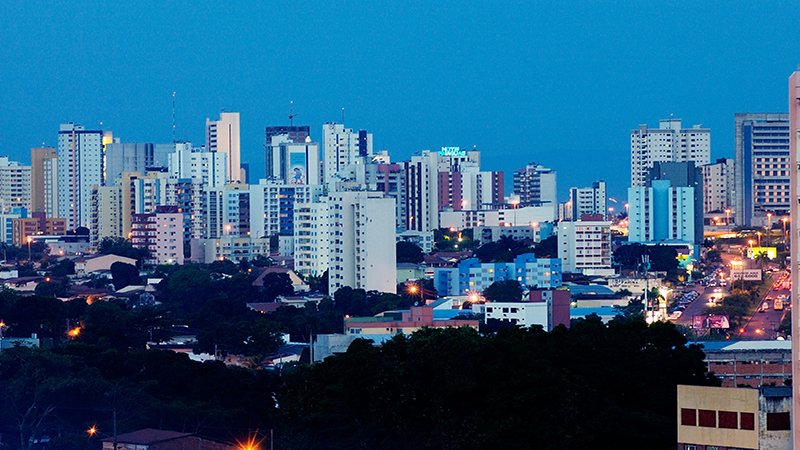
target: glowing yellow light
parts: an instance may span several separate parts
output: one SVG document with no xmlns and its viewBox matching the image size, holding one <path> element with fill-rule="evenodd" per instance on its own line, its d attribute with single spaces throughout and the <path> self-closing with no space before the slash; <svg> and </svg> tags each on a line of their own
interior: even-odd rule
<svg viewBox="0 0 800 450">
<path fill-rule="evenodd" d="M 97 429 L 95 425 L 92 425 L 86 432 L 90 437 L 96 435 L 97 431 Z"/>
<path fill-rule="evenodd" d="M 68 336 L 75 338 L 79 336 L 81 332 L 81 328 L 80 327 L 76 327 L 68 331 Z"/>
</svg>

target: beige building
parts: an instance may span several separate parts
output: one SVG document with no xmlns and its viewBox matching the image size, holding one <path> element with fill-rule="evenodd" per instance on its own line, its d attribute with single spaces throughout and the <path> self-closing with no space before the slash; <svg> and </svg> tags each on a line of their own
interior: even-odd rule
<svg viewBox="0 0 800 450">
<path fill-rule="evenodd" d="M 95 245 L 106 237 L 123 237 L 122 204 L 122 189 L 118 184 L 113 186 L 95 186 L 93 190 L 92 201 L 92 215 L 90 231 L 91 242 Z"/>
<path fill-rule="evenodd" d="M 703 174 L 704 204 L 704 213 L 709 213 L 716 212 L 722 218 L 730 217 L 733 212 L 733 205 L 735 201 L 735 190 L 734 159 L 722 158 L 713 163 L 700 166 Z M 724 215 L 726 210 L 731 211 L 728 216 Z"/>
<path fill-rule="evenodd" d="M 58 180 L 57 153 L 54 148 L 31 148 L 31 208 L 33 212 L 44 212 L 47 217 L 58 217 Z"/>
<path fill-rule="evenodd" d="M 31 166 L 24 166 L 15 161 L 10 161 L 6 155 L 0 158 L 0 207 L 5 208 L 12 208 L 21 207 L 30 209 L 31 205 Z"/>
<path fill-rule="evenodd" d="M 131 232 L 133 214 L 147 214 L 155 212 L 157 206 L 167 204 L 167 197 L 169 176 L 167 172 L 151 171 L 144 175 L 134 172 L 124 172 L 122 176 L 121 190 L 122 200 L 122 237 L 128 237 Z"/>
<path fill-rule="evenodd" d="M 228 182 L 242 181 L 240 149 L 240 114 L 237 112 L 221 112 L 219 120 L 206 119 L 206 151 L 222 153 L 226 154 L 227 167 L 226 169 Z"/>
<path fill-rule="evenodd" d="M 774 450 L 790 448 L 790 435 L 791 387 L 783 386 L 770 386 L 757 389 L 749 388 L 732 388 L 678 385 L 677 392 L 678 450 L 739 449 L 769 449 Z"/>
</svg>

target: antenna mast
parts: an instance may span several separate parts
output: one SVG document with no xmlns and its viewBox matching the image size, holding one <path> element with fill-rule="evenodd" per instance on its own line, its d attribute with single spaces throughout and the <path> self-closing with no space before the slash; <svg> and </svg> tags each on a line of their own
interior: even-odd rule
<svg viewBox="0 0 800 450">
<path fill-rule="evenodd" d="M 173 91 L 172 96 L 172 140 L 173 144 L 176 143 L 176 91 Z"/>
<path fill-rule="evenodd" d="M 345 109 L 343 106 L 341 109 L 341 122 L 344 126 L 344 121 Z"/>
<path fill-rule="evenodd" d="M 293 126 L 293 119 L 298 115 L 294 113 L 293 108 L 293 100 L 290 100 L 290 108 L 289 117 L 288 115 L 290 122 L 290 127 Z"/>
</svg>

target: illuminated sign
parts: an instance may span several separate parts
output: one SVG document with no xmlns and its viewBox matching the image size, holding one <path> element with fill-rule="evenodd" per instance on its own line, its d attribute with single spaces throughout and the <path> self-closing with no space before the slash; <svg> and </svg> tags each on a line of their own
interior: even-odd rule
<svg viewBox="0 0 800 450">
<path fill-rule="evenodd" d="M 706 316 L 696 315 L 692 317 L 693 328 L 698 329 L 726 329 L 730 328 L 729 316 L 725 315 L 716 315 L 710 314 Z"/>
<path fill-rule="evenodd" d="M 747 249 L 747 257 L 750 259 L 755 259 L 762 254 L 766 254 L 767 258 L 771 260 L 775 259 L 777 255 L 777 251 L 775 247 L 751 247 Z"/>
<path fill-rule="evenodd" d="M 760 281 L 762 278 L 762 271 L 759 269 L 731 269 L 731 277 L 733 280 Z"/>
<path fill-rule="evenodd" d="M 439 155 L 444 156 L 466 156 L 466 152 L 465 150 L 461 150 L 460 147 L 442 147 L 440 151 L 439 150 Z"/>
</svg>

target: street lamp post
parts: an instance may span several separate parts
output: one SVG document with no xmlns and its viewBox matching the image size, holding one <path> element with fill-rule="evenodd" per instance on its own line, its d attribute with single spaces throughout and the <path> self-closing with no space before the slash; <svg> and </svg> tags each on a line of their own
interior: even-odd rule
<svg viewBox="0 0 800 450">
<path fill-rule="evenodd" d="M 32 258 L 31 248 L 31 244 L 33 239 L 31 236 L 28 236 L 26 240 L 27 241 L 28 253 L 28 257 L 29 255 L 28 261 L 30 262 Z"/>
<path fill-rule="evenodd" d="M 726 216 L 726 226 L 729 226 L 730 224 L 730 218 L 731 210 L 730 208 L 726 208 L 724 212 L 725 212 Z"/>
</svg>

